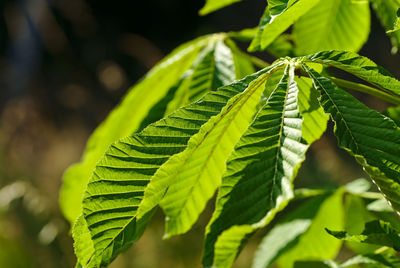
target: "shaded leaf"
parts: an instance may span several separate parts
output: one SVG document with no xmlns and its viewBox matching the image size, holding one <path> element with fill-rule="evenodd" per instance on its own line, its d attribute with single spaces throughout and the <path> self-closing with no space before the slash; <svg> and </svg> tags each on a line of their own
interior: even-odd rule
<svg viewBox="0 0 400 268">
<path fill-rule="evenodd" d="M 382 25 L 385 29 L 392 42 L 392 52 L 393 54 L 397 53 L 400 45 L 400 31 L 391 32 L 389 31 L 393 30 L 395 25 L 398 21 L 398 16 L 396 16 L 396 11 L 399 7 L 394 1 L 378 0 L 369 0 L 372 2 L 372 6 L 374 10 Z"/>
</svg>

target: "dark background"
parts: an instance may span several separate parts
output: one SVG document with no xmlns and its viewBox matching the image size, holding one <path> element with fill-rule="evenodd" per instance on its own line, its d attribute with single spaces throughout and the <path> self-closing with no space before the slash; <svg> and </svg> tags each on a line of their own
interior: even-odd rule
<svg viewBox="0 0 400 268">
<path fill-rule="evenodd" d="M 68 165 L 79 160 L 88 136 L 118 102 L 125 92 L 158 61 L 175 47 L 200 35 L 215 32 L 237 30 L 256 26 L 265 6 L 265 0 L 247 0 L 204 17 L 199 17 L 197 12 L 204 4 L 203 0 L 140 0 L 115 1 L 85 0 L 0 0 L 0 267 L 72 267 L 75 262 L 71 240 L 68 235 L 69 226 L 61 215 L 58 205 L 58 193 L 63 172 Z M 208 216 L 203 215 L 200 221 L 188 235 L 165 241 L 161 240 L 163 230 L 162 215 L 158 213 L 150 228 L 136 246 L 116 261 L 113 267 L 199 267 L 202 242 L 201 233 Z M 335 140 L 328 134 L 314 145 L 309 155 L 309 162 L 301 171 L 305 179 L 300 184 L 324 185 L 329 184 L 336 185 L 363 175 L 352 159 L 335 148 Z M 392 72 L 396 77 L 400 77 L 400 57 L 390 55 L 390 42 L 374 16 L 368 42 L 360 53 L 369 57 Z M 237 267 L 248 267 L 254 245 L 250 244 L 238 261 Z M 384 109 L 388 104 L 357 94 L 366 104 L 379 110 Z M 259 54 L 268 60 L 267 55 Z"/>
</svg>

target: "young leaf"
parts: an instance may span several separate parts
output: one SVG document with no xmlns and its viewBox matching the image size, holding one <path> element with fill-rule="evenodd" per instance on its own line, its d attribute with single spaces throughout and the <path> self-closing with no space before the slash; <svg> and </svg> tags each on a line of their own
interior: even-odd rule
<svg viewBox="0 0 400 268">
<path fill-rule="evenodd" d="M 205 5 L 199 12 L 199 14 L 203 16 L 213 12 L 222 8 L 241 1 L 242 0 L 206 0 L 206 4 Z"/>
<path fill-rule="evenodd" d="M 365 225 L 364 231 L 358 235 L 351 235 L 344 231 L 333 231 L 326 229 L 327 232 L 338 239 L 355 242 L 373 244 L 390 247 L 398 251 L 400 250 L 400 235 L 398 231 L 393 228 L 390 224 L 379 220 L 375 220 L 367 223 Z"/>
<path fill-rule="evenodd" d="M 177 48 L 168 56 L 153 68 L 144 78 L 141 82 L 131 88 L 120 105 L 116 107 L 104 122 L 97 128 L 88 141 L 85 152 L 80 163 L 73 165 L 64 173 L 63 184 L 60 194 L 60 206 L 66 218 L 73 224 L 82 211 L 82 207 L 81 203 L 83 194 L 90 176 L 96 164 L 111 143 L 136 131 L 147 114 L 154 105 L 166 95 L 169 90 L 179 79 L 184 72 L 189 69 L 199 52 L 210 41 L 210 36 L 206 36 L 187 43 Z"/>
<path fill-rule="evenodd" d="M 244 240 L 257 229 L 265 225 L 272 219 L 274 214 L 283 208 L 293 196 L 291 183 L 296 175 L 298 167 L 303 160 L 307 145 L 302 142 L 301 129 L 302 120 L 298 110 L 297 101 L 298 88 L 294 78 L 294 67 L 288 65 L 280 82 L 270 96 L 253 123 L 240 140 L 230 158 L 217 199 L 216 209 L 207 229 L 203 262 L 204 266 L 228 267 L 232 264 Z"/>
<path fill-rule="evenodd" d="M 161 206 L 166 214 L 166 237 L 186 232 L 190 228 L 204 208 L 207 202 L 212 196 L 217 188 L 220 184 L 221 178 L 225 170 L 225 162 L 232 151 L 235 145 L 252 121 L 263 93 L 265 82 L 270 73 L 267 73 L 254 80 L 244 92 L 231 99 L 221 112 L 216 116 L 212 118 L 200 129 L 199 133 L 191 138 L 185 151 L 173 157 L 165 164 L 161 168 L 163 175 L 160 179 L 164 180 L 171 181 L 169 188 L 161 202 Z"/>
<path fill-rule="evenodd" d="M 330 80 L 322 76 L 304 64 L 302 66 L 312 79 L 315 87 L 321 94 L 320 102 L 326 113 L 330 114 L 335 123 L 335 134 L 341 147 L 345 149 L 355 157 L 357 161 L 361 164 L 381 191 L 390 202 L 395 210 L 400 211 L 400 146 L 398 146 L 400 138 L 400 130 L 393 121 L 379 113 L 367 107 L 348 93 L 341 89 L 336 87 Z M 393 78 L 390 79 L 393 80 L 399 82 Z"/>
<path fill-rule="evenodd" d="M 396 17 L 396 11 L 399 7 L 394 1 L 380 0 L 369 0 L 372 2 L 372 6 L 383 27 L 386 29 L 388 35 L 391 39 L 392 45 L 392 52 L 393 54 L 397 53 L 400 45 L 400 31 L 389 32 L 394 29 L 394 25 L 398 22 L 398 14 Z"/>
<path fill-rule="evenodd" d="M 335 49 L 339 49 L 349 51 L 358 51 L 367 40 L 370 32 L 370 13 L 368 1 L 356 2 L 352 0 L 326 0 L 321 1 L 295 23 L 294 28 L 294 34 L 296 46 L 296 55 L 303 55 L 320 51 Z"/>
<path fill-rule="evenodd" d="M 267 7 L 260 21 L 259 30 L 256 36 L 253 40 L 248 49 L 250 51 L 256 51 L 263 50 L 269 46 L 276 38 L 286 30 L 298 19 L 305 14 L 314 6 L 320 1 L 318 0 L 302 0 L 298 1 L 279 1 L 282 2 L 288 2 L 286 8 L 286 4 L 279 6 L 275 6 L 274 13 L 271 13 L 270 9 Z"/>
<path fill-rule="evenodd" d="M 305 62 L 310 61 L 337 68 L 350 73 L 356 76 L 381 89 L 381 90 L 400 97 L 400 81 L 396 79 L 386 70 L 367 58 L 351 52 L 337 51 L 326 51 L 306 56 L 304 59 Z"/>
<path fill-rule="evenodd" d="M 275 66 L 267 69 L 215 91 L 208 93 L 199 101 L 178 110 L 164 119 L 157 122 L 145 128 L 142 132 L 123 139 L 111 146 L 97 165 L 87 187 L 83 202 L 83 215 L 91 236 L 95 250 L 88 264 L 78 260 L 86 267 L 95 267 L 108 264 L 124 249 L 139 238 L 152 213 L 153 208 L 158 204 L 158 200 L 142 213 L 139 220 L 136 216 L 149 182 L 156 171 L 171 156 L 184 150 L 190 137 L 199 131 L 200 127 L 213 116 L 218 114 L 228 101 L 245 90 L 252 81 L 264 73 L 272 70 Z M 166 189 L 159 185 L 154 189 L 162 195 Z M 74 229 L 74 234 L 79 230 Z"/>
</svg>

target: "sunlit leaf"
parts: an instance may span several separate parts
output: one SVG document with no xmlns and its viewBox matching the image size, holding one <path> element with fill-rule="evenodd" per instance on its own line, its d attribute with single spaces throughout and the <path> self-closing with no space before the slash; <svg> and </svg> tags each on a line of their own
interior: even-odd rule
<svg viewBox="0 0 400 268">
<path fill-rule="evenodd" d="M 367 40 L 370 32 L 370 13 L 368 1 L 357 2 L 353 0 L 322 0 L 295 23 L 294 30 L 294 34 L 296 46 L 296 55 L 303 55 L 326 50 L 339 49 L 345 51 L 358 51 Z"/>
</svg>

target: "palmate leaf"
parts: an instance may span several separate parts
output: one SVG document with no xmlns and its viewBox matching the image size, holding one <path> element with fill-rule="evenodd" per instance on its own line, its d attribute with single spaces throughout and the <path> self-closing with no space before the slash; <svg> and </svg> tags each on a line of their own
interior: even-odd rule
<svg viewBox="0 0 400 268">
<path fill-rule="evenodd" d="M 370 13 L 368 1 L 357 2 L 353 0 L 326 0 L 321 1 L 295 23 L 294 28 L 294 34 L 296 46 L 296 55 L 303 55 L 320 51 L 335 49 L 339 49 L 347 51 L 358 51 L 367 40 L 370 32 Z"/>
<path fill-rule="evenodd" d="M 307 62 L 309 61 L 340 69 L 350 73 L 362 79 L 384 91 L 394 95 L 400 96 L 400 81 L 395 78 L 386 70 L 367 58 L 352 52 L 338 51 L 324 51 L 304 57 L 303 61 Z"/>
<path fill-rule="evenodd" d="M 198 132 L 201 126 L 211 118 L 219 113 L 229 100 L 246 90 L 251 82 L 263 74 L 271 71 L 276 67 L 274 66 L 215 91 L 208 93 L 199 101 L 178 110 L 167 117 L 147 127 L 140 133 L 123 139 L 111 146 L 97 165 L 85 192 L 83 203 L 83 212 L 84 220 L 91 235 L 94 251 L 92 255 L 78 260 L 86 267 L 95 267 L 108 264 L 115 258 L 120 251 L 124 249 L 140 237 L 147 222 L 152 213 L 152 209 L 158 204 L 159 199 L 151 206 L 144 206 L 150 209 L 143 209 L 139 219 L 136 216 L 138 209 L 141 205 L 146 188 L 151 178 L 160 166 L 167 161 L 169 157 L 184 150 L 191 136 Z M 74 236 L 79 244 L 80 232 L 85 233 L 85 229 L 81 225 L 74 229 Z M 156 189 L 162 196 L 167 186 Z M 81 261 L 90 259 L 88 264 Z M 150 195 L 152 201 L 157 197 Z M 82 247 L 75 245 L 76 250 Z"/>
<path fill-rule="evenodd" d="M 275 213 L 284 207 L 293 196 L 291 183 L 297 172 L 299 165 L 304 159 L 304 155 L 308 146 L 302 141 L 301 130 L 302 120 L 298 110 L 297 101 L 298 88 L 294 78 L 294 65 L 288 65 L 280 82 L 270 96 L 267 102 L 258 114 L 254 122 L 238 143 L 227 165 L 227 171 L 222 181 L 222 185 L 218 194 L 216 209 L 210 223 L 207 228 L 203 264 L 207 267 L 212 265 L 218 267 L 230 267 L 238 253 L 241 246 L 246 237 L 270 221 Z"/>
<path fill-rule="evenodd" d="M 303 63 L 302 68 L 307 72 L 312 79 L 315 86 L 321 94 L 320 102 L 325 111 L 330 114 L 335 124 L 335 134 L 341 147 L 345 149 L 355 157 L 357 161 L 361 164 L 377 186 L 396 211 L 400 212 L 400 148 L 399 144 L 400 138 L 400 130 L 393 121 L 381 114 L 365 106 L 348 93 L 337 87 L 328 79 L 323 77 Z M 377 77 L 372 77 L 373 80 L 380 81 Z"/>
<path fill-rule="evenodd" d="M 260 21 L 259 26 L 259 30 L 256 36 L 253 40 L 248 49 L 250 51 L 258 51 L 266 49 L 276 38 L 286 30 L 299 18 L 305 14 L 314 6 L 320 1 L 318 0 L 302 0 L 296 1 L 288 0 L 286 1 L 274 1 L 282 3 L 279 5 L 274 5 L 272 11 L 267 7 Z"/>
<path fill-rule="evenodd" d="M 392 45 L 392 52 L 393 54 L 397 53 L 400 45 L 400 31 L 389 32 L 393 30 L 395 25 L 398 21 L 398 14 L 396 17 L 396 12 L 400 8 L 394 1 L 380 0 L 370 0 L 374 9 L 376 14 L 385 30 L 386 30 L 388 35 L 391 39 Z"/>
<path fill-rule="evenodd" d="M 338 239 L 355 242 L 372 244 L 390 247 L 400 252 L 400 236 L 399 232 L 392 227 L 389 223 L 378 220 L 374 220 L 376 221 L 367 222 L 364 229 L 362 233 L 357 235 L 352 235 L 344 231 L 333 231 L 326 229 L 327 232 Z"/>
<path fill-rule="evenodd" d="M 206 4 L 205 5 L 199 12 L 200 15 L 206 15 L 222 8 L 241 1 L 242 0 L 206 0 Z"/>
<path fill-rule="evenodd" d="M 84 189 L 97 161 L 112 142 L 142 129 L 179 108 L 198 99 L 207 92 L 218 88 L 255 71 L 249 58 L 235 54 L 243 53 L 223 34 L 214 34 L 195 41 L 191 46 L 186 47 L 186 56 L 180 54 L 178 49 L 177 55 L 162 63 L 147 75 L 137 86 L 133 87 L 125 99 L 110 115 L 107 119 L 94 133 L 90 139 L 82 162 L 74 166 L 67 171 L 64 180 L 64 184 L 61 194 L 61 203 L 66 217 L 73 223 L 81 211 L 80 198 L 83 194 Z"/>
</svg>

